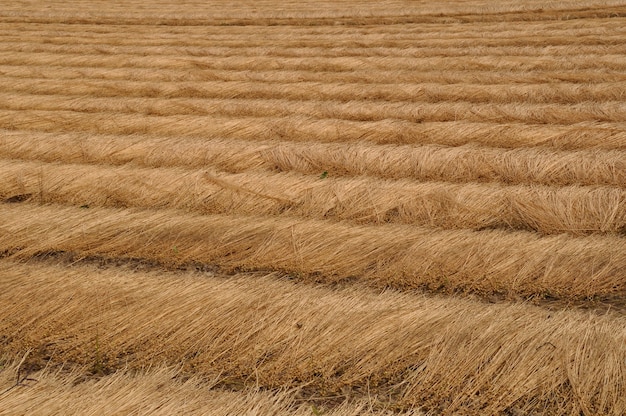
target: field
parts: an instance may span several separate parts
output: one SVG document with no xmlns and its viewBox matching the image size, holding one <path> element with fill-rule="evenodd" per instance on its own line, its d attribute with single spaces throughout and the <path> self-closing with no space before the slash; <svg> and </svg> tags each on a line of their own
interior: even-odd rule
<svg viewBox="0 0 626 416">
<path fill-rule="evenodd" d="M 327 415 L 626 415 L 626 5 L 625 1 L 449 0 L 444 2 L 339 0 L 334 2 L 114 0 L 10 0 L 0 11 L 0 415 L 96 414 Z"/>
</svg>

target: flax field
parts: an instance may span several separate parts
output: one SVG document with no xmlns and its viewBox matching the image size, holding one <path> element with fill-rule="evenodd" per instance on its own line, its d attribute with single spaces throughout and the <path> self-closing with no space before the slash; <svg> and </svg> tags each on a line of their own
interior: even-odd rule
<svg viewBox="0 0 626 416">
<path fill-rule="evenodd" d="M 626 411 L 626 1 L 568 0 L 333 1 L 9 0 L 0 5 L 0 415 L 462 415 L 625 415 Z"/>
</svg>

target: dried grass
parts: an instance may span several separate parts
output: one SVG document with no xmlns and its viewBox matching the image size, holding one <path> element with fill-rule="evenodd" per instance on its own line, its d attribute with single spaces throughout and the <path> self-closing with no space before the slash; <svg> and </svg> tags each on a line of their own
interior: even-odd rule
<svg viewBox="0 0 626 416">
<path fill-rule="evenodd" d="M 622 0 L 503 0 L 497 3 L 480 0 L 365 2 L 361 0 L 309 2 L 263 0 L 228 2 L 117 0 L 21 0 L 3 4 L 0 15 L 0 277 L 0 414 L 321 414 L 392 414 L 595 415 L 626 414 L 626 233 L 626 43 L 626 6 Z"/>
<path fill-rule="evenodd" d="M 44 78 L 56 80 L 67 79 L 102 79 L 136 81 L 168 82 L 181 81 L 256 81 L 266 83 L 328 82 L 336 83 L 379 84 L 383 81 L 406 84 L 425 83 L 450 84 L 499 84 L 578 83 L 583 83 L 591 85 L 599 83 L 614 83 L 626 81 L 626 73 L 578 69 L 573 70 L 535 71 L 518 72 L 506 71 L 480 70 L 467 71 L 461 70 L 432 71 L 392 70 L 366 71 L 358 69 L 347 73 L 341 72 L 306 70 L 282 70 L 278 69 L 263 71 L 242 70 L 238 71 L 226 70 L 188 69 L 183 70 L 169 69 L 162 69 L 155 71 L 148 67 L 111 68 L 91 67 L 72 67 L 44 65 L 0 65 L 0 74 L 9 78 Z M 13 81 L 7 78 L 7 83 Z"/>
<path fill-rule="evenodd" d="M 434 39 L 412 43 L 407 48 L 390 45 L 345 46 L 339 47 L 332 40 L 318 34 L 313 37 L 297 37 L 297 41 L 308 42 L 306 46 L 286 44 L 283 36 L 258 39 L 230 37 L 225 40 L 212 38 L 189 42 L 181 46 L 173 45 L 160 41 L 150 43 L 165 43 L 154 45 L 148 45 L 133 43 L 133 39 L 104 39 L 84 38 L 73 36 L 71 44 L 66 38 L 47 38 L 43 45 L 38 37 L 5 37 L 0 47 L 1 52 L 56 53 L 86 55 L 99 54 L 103 55 L 132 54 L 150 56 L 182 56 L 224 57 L 239 56 L 311 57 L 411 57 L 420 58 L 436 56 L 440 57 L 485 56 L 525 56 L 529 57 L 546 56 L 569 56 L 574 58 L 580 55 L 611 55 L 626 53 L 626 46 L 620 42 L 625 33 L 600 36 L 584 36 L 580 32 L 574 33 L 569 32 L 565 40 L 553 34 L 541 43 L 535 42 L 513 45 L 505 41 L 503 45 L 482 41 L 478 37 L 467 39 L 440 40 Z M 577 39 L 582 38 L 578 43 L 571 42 L 573 38 Z M 393 37 L 399 40 L 406 40 L 406 37 Z M 517 36 L 516 43 L 520 43 L 521 39 Z M 278 45 L 271 41 L 278 40 Z M 226 46 L 219 45 L 226 42 Z"/>
<path fill-rule="evenodd" d="M 469 83 L 445 85 L 435 83 L 407 84 L 381 84 L 313 82 L 281 83 L 260 83 L 256 81 L 213 81 L 161 82 L 157 84 L 151 81 L 77 80 L 54 80 L 43 78 L 13 78 L 4 90 L 2 98 L 7 104 L 28 106 L 33 109 L 50 109 L 52 96 L 58 100 L 59 109 L 64 109 L 62 105 L 69 95 L 88 97 L 144 97 L 206 99 L 252 99 L 312 100 L 347 102 L 354 100 L 367 100 L 379 104 L 375 101 L 401 102 L 407 105 L 421 103 L 423 112 L 428 113 L 427 103 L 447 104 L 456 110 L 455 103 L 475 103 L 476 113 L 481 114 L 486 111 L 484 103 L 523 103 L 528 112 L 532 113 L 537 104 L 545 103 L 578 104 L 577 108 L 589 107 L 593 101 L 597 107 L 601 101 L 619 101 L 626 97 L 626 89 L 619 83 L 600 83 L 585 85 L 573 83 L 515 84 L 486 85 Z M 99 111 L 105 111 L 112 100 L 99 100 L 103 104 Z M 196 107 L 197 100 L 189 100 L 189 113 Z M 33 106 L 33 98 L 48 105 L 44 107 Z M 458 119 L 465 119 L 463 112 L 458 111 Z M 94 99 L 84 102 L 98 102 Z M 507 112 L 506 105 L 501 111 Z M 551 108 L 545 105 L 538 108 Z M 561 105 L 564 110 L 568 107 Z"/>
<path fill-rule="evenodd" d="M 152 67 L 156 69 L 191 69 L 196 68 L 207 69 L 250 70 L 310 70 L 344 72 L 356 70 L 448 70 L 505 70 L 512 71 L 594 69 L 601 69 L 619 71 L 626 69 L 622 54 L 590 55 L 580 55 L 574 60 L 567 56 L 504 56 L 428 57 L 421 58 L 407 57 L 319 57 L 314 58 L 300 57 L 269 57 L 265 56 L 243 57 L 239 56 L 223 57 L 219 59 L 181 55 L 177 56 L 140 56 L 132 54 L 103 55 L 99 54 L 75 54 L 0 52 L 0 65 L 56 65 L 61 61 L 65 66 L 78 67 L 105 67 L 110 68 L 133 67 Z"/>
<path fill-rule="evenodd" d="M 495 230 L 441 230 L 394 224 L 362 226 L 308 219 L 281 217 L 241 217 L 233 215 L 194 215 L 165 209 L 145 211 L 116 209 L 0 204 L 0 214 L 4 220 L 0 237 L 0 249 L 21 258 L 29 258 L 41 253 L 60 251 L 73 252 L 80 256 L 96 255 L 142 258 L 174 265 L 191 261 L 233 268 L 285 270 L 322 281 L 335 281 L 349 278 L 370 281 L 374 284 L 408 288 L 428 288 L 451 291 L 465 291 L 483 294 L 506 293 L 510 296 L 546 296 L 569 299 L 581 299 L 623 294 L 626 268 L 626 239 L 616 235 L 577 237 L 563 235 L 540 237 L 536 233 Z"/>
<path fill-rule="evenodd" d="M 545 148 L 521 148 L 505 149 L 469 145 L 456 147 L 433 145 L 414 146 L 410 145 L 380 145 L 364 142 L 348 143 L 292 142 L 273 140 L 264 141 L 254 140 L 187 138 L 122 135 L 118 136 L 83 133 L 49 133 L 0 130 L 0 156 L 9 159 L 39 160 L 49 162 L 122 165 L 130 162 L 133 166 L 207 168 L 237 173 L 252 170 L 279 171 L 292 171 L 308 174 L 320 174 L 326 170 L 332 177 L 367 175 L 390 179 L 412 179 L 457 182 L 501 182 L 510 184 L 579 185 L 606 185 L 623 187 L 626 182 L 626 151 L 593 149 L 592 150 L 562 151 Z"/>
<path fill-rule="evenodd" d="M 0 185 L 0 200 L 9 200 L 21 195 L 39 203 L 69 203 L 74 205 L 184 209 L 206 214 L 288 215 L 306 218 L 345 220 L 366 224 L 400 223 L 448 228 L 490 229 L 494 228 L 534 230 L 544 234 L 567 233 L 578 235 L 597 232 L 610 233 L 626 233 L 626 189 L 606 187 L 579 187 L 504 186 L 497 184 L 453 184 L 438 182 L 391 181 L 372 178 L 324 178 L 294 174 L 274 174 L 263 172 L 228 174 L 211 171 L 167 168 L 151 169 L 132 167 L 101 167 L 67 164 L 62 165 L 34 162 L 0 161 L 0 173 L 5 179 Z"/>
<path fill-rule="evenodd" d="M 622 17 L 626 14 L 626 8 L 620 0 L 602 1 L 561 1 L 548 3 L 528 0 L 522 2 L 502 1 L 495 5 L 476 0 L 472 1 L 452 2 L 448 5 L 439 5 L 434 8 L 427 3 L 407 4 L 394 1 L 377 2 L 374 6 L 371 2 L 356 1 L 350 2 L 317 2 L 303 6 L 298 2 L 288 2 L 277 8 L 274 1 L 242 2 L 232 8 L 219 3 L 211 8 L 211 13 L 197 3 L 190 3 L 190 8 L 181 9 L 171 4 L 160 4 L 158 10 L 142 11 L 144 0 L 127 4 L 113 3 L 99 9 L 87 2 L 73 1 L 70 7 L 62 2 L 51 2 L 50 7 L 42 10 L 37 2 L 7 6 L 0 16 L 0 22 L 17 23 L 48 23 L 113 25 L 218 26 L 230 26 L 253 25 L 257 26 L 290 25 L 306 26 L 335 25 L 359 26 L 377 24 L 503 22 L 548 21 L 563 19 Z"/>
<path fill-rule="evenodd" d="M 143 35 L 137 38 L 125 38 L 129 41 L 141 41 L 148 37 L 182 42 L 226 40 L 247 36 L 257 42 L 281 38 L 288 30 L 292 40 L 300 39 L 304 36 L 314 39 L 327 40 L 336 37 L 349 38 L 354 32 L 366 37 L 367 42 L 374 40 L 380 42 L 387 41 L 394 35 L 406 38 L 416 34 L 420 36 L 411 40 L 419 42 L 441 39 L 455 39 L 462 42 L 466 38 L 474 38 L 480 42 L 491 43 L 521 39 L 525 42 L 531 33 L 542 38 L 544 42 L 556 37 L 560 40 L 572 42 L 573 35 L 580 36 L 594 34 L 606 37 L 623 31 L 625 18 L 615 15 L 604 17 L 597 14 L 577 19 L 568 18 L 549 20 L 537 20 L 519 21 L 513 24 L 507 21 L 491 21 L 465 22 L 461 25 L 450 24 L 450 22 L 434 23 L 405 23 L 400 25 L 376 24 L 347 28 L 341 25 L 326 25 L 322 26 L 302 25 L 278 26 L 274 25 L 236 26 L 177 26 L 159 25 L 98 25 L 75 22 L 71 24 L 57 23 L 33 23 L 26 25 L 18 23 L 0 22 L 0 34 L 15 34 L 19 31 L 25 36 L 33 34 L 60 35 L 71 34 L 73 40 L 80 36 L 97 37 L 103 40 L 110 38 L 117 39 L 129 34 Z M 256 12 L 267 12 L 265 4 L 259 7 Z M 586 7 L 596 7 L 591 13 L 599 11 L 598 4 L 592 6 L 588 3 Z M 349 14 L 359 13 L 351 5 Z M 372 13 L 372 4 L 368 3 L 367 12 Z M 307 5 L 300 3 L 296 6 L 301 9 Z M 585 7 L 577 0 L 577 7 Z M 389 6 L 385 5 L 385 11 L 389 12 Z M 438 11 L 442 10 L 442 5 L 438 5 Z M 185 35 L 184 39 L 179 38 L 180 34 Z M 545 2 L 536 5 L 546 6 Z M 165 3 L 159 7 L 168 7 Z M 482 36 L 486 34 L 499 36 Z M 527 0 L 524 7 L 528 7 Z"/>
<path fill-rule="evenodd" d="M 84 267 L 66 267 L 18 264 L 5 261 L 0 262 L 0 320 L 4 332 L 20 328 L 20 336 L 3 345 L 2 352 L 8 356 L 30 348 L 37 352 L 27 364 L 56 364 L 68 361 L 109 371 L 167 364 L 182 365 L 182 369 L 229 388 L 262 387 L 296 388 L 306 386 L 314 396 L 348 398 L 369 397 L 378 403 L 392 400 L 398 408 L 422 406 L 427 410 L 449 413 L 541 412 L 545 414 L 569 414 L 584 411 L 621 416 L 626 408 L 624 384 L 626 334 L 624 318 L 572 311 L 551 312 L 523 304 L 487 305 L 467 300 L 432 298 L 392 292 L 376 293 L 353 287 L 339 290 L 292 283 L 258 275 L 241 275 L 227 279 L 194 274 L 128 273 Z M 106 378 L 87 391 L 96 393 Z"/>
<path fill-rule="evenodd" d="M 370 108 L 372 117 L 379 121 L 365 121 L 330 119 L 315 119 L 298 116 L 280 117 L 282 111 L 271 106 L 269 101 L 259 100 L 259 113 L 275 114 L 265 118 L 237 116 L 238 111 L 252 112 L 243 103 L 233 99 L 233 106 L 215 112 L 222 114 L 230 112 L 232 116 L 181 115 L 163 116 L 113 112 L 97 113 L 85 113 L 70 111 L 0 110 L 0 128 L 10 130 L 29 130 L 60 133 L 70 131 L 104 134 L 130 135 L 137 134 L 198 138 L 203 137 L 216 137 L 255 140 L 277 140 L 333 142 L 368 141 L 379 144 L 439 144 L 454 146 L 472 143 L 488 146 L 511 148 L 518 147 L 545 146 L 564 150 L 593 148 L 597 149 L 626 150 L 626 130 L 623 123 L 609 123 L 587 122 L 563 125 L 551 124 L 499 123 L 461 121 L 416 123 L 403 120 L 387 120 L 375 115 L 375 108 Z M 133 110 L 131 98 L 118 101 L 128 112 Z M 332 116 L 328 107 L 321 103 L 317 114 Z M 220 101 L 216 100 L 217 105 L 221 107 Z"/>
<path fill-rule="evenodd" d="M 212 384 L 197 377 L 183 377 L 176 368 L 159 368 L 137 372 L 121 371 L 105 376 L 86 380 L 80 369 L 63 372 L 49 370 L 30 373 L 28 380 L 14 387 L 17 364 L 6 364 L 0 371 L 0 415 L 28 414 L 34 416 L 56 414 L 83 416 L 87 414 L 154 415 L 158 416 L 208 414 L 217 416 L 244 415 L 267 415 L 310 416 L 316 413 L 332 416 L 376 416 L 395 415 L 420 416 L 419 411 L 395 412 L 387 410 L 373 410 L 371 401 L 344 402 L 339 405 L 329 406 L 306 402 L 297 393 L 280 391 L 274 393 L 257 389 L 250 389 L 238 392 L 212 388 Z"/>
</svg>

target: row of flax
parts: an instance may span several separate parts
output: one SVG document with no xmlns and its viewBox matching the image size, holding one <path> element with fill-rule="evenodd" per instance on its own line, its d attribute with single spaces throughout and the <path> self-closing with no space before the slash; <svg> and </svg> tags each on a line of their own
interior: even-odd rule
<svg viewBox="0 0 626 416">
<path fill-rule="evenodd" d="M 149 11 L 134 9 L 141 1 L 110 4 L 108 11 L 70 12 L 64 4 L 47 10 L 13 6 L 0 11 L 0 389 L 0 409 L 36 414 L 38 406 L 68 414 L 107 411 L 171 414 L 210 411 L 216 414 L 419 414 L 418 408 L 432 414 L 626 414 L 626 338 L 623 299 L 626 291 L 626 175 L 624 7 L 615 1 L 590 9 L 596 3 L 526 1 L 524 8 L 512 2 L 487 7 L 472 0 L 434 7 L 417 3 L 415 15 L 393 0 L 346 12 L 346 3 L 327 8 L 286 2 L 280 14 L 263 1 L 249 15 L 220 8 L 190 16 L 161 1 Z"/>
</svg>

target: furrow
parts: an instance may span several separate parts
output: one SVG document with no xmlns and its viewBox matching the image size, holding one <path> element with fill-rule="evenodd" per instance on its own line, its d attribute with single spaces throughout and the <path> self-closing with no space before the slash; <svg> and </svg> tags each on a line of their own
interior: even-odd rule
<svg viewBox="0 0 626 416">
<path fill-rule="evenodd" d="M 0 230 L 0 250 L 21 258 L 29 258 L 44 253 L 62 251 L 82 256 L 96 255 L 141 258 L 169 264 L 196 262 L 230 268 L 281 270 L 301 274 L 320 281 L 337 281 L 350 278 L 403 288 L 427 288 L 448 291 L 463 291 L 484 294 L 503 293 L 528 297 L 547 296 L 560 299 L 578 299 L 625 295 L 626 238 L 613 235 L 574 237 L 565 234 L 543 237 L 535 233 L 497 230 L 444 230 L 392 224 L 371 226 L 361 226 L 309 219 L 294 218 L 223 215 L 195 215 L 164 209 L 159 211 L 31 205 L 23 204 L 0 204 L 0 214 L 3 220 Z"/>
</svg>

